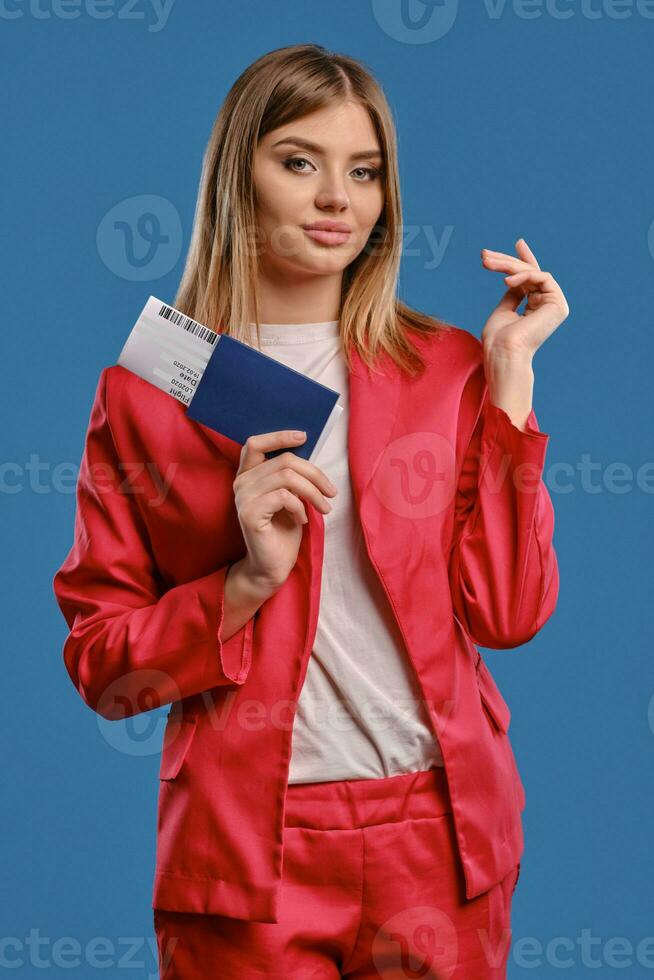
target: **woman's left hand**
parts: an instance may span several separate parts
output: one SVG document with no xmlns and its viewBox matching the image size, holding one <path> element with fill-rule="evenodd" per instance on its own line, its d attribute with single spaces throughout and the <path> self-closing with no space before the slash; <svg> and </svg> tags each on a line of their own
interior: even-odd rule
<svg viewBox="0 0 654 980">
<path fill-rule="evenodd" d="M 481 337 L 485 351 L 496 353 L 502 357 L 511 356 L 530 359 L 544 342 L 568 316 L 569 308 L 561 288 L 550 273 L 541 271 L 537 260 L 523 238 L 516 243 L 517 257 L 483 248 L 481 254 L 483 264 L 487 269 L 505 273 L 506 292 L 484 326 Z M 523 314 L 516 313 L 525 296 L 528 300 Z"/>
</svg>

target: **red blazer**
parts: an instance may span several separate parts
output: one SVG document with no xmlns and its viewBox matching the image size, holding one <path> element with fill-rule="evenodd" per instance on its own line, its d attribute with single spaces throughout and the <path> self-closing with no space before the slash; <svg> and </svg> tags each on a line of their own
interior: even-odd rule
<svg viewBox="0 0 654 980">
<path fill-rule="evenodd" d="M 161 760 L 153 907 L 172 910 L 212 913 L 265 922 L 277 922 L 285 801 L 294 709 L 303 681 L 317 626 L 324 538 L 324 516 L 309 503 L 298 560 L 285 583 L 234 636 L 221 641 L 224 579 L 229 566 L 246 554 L 231 487 L 240 461 L 240 445 L 187 418 L 183 404 L 118 365 L 102 370 L 92 407 L 78 484 L 74 542 L 52 585 L 70 631 L 62 651 L 69 675 L 85 702 L 105 718 L 117 719 L 171 703 Z M 410 380 L 385 355 L 384 374 L 370 374 L 356 352 L 350 376 L 349 461 L 354 497 L 369 554 L 401 631 L 443 753 L 458 849 L 469 899 L 490 888 L 515 867 L 524 850 L 521 815 L 526 799 L 508 736 L 510 711 L 475 645 L 508 649 L 528 642 L 553 613 L 560 579 L 553 544 L 554 512 L 542 475 L 549 435 L 540 431 L 533 410 L 524 433 L 488 397 L 480 340 L 454 326 L 440 339 L 420 335 L 416 342 L 427 361 L 425 373 Z"/>
</svg>

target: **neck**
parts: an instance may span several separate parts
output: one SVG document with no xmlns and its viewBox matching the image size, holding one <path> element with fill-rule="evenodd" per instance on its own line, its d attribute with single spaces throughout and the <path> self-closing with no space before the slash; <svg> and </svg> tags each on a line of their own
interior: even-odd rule
<svg viewBox="0 0 654 980">
<path fill-rule="evenodd" d="M 318 276 L 312 275 L 299 279 L 296 273 L 292 276 L 285 276 L 275 269 L 272 276 L 264 267 L 260 270 L 258 286 L 259 304 L 259 322 L 271 324 L 289 324 L 322 323 L 340 319 L 342 272 L 330 276 L 326 275 Z"/>
</svg>

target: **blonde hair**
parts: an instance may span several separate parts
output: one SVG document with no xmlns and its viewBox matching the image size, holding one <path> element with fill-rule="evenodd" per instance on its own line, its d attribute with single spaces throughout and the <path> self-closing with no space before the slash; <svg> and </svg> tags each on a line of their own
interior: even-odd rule
<svg viewBox="0 0 654 980">
<path fill-rule="evenodd" d="M 355 346 L 367 367 L 373 368 L 382 350 L 402 369 L 414 375 L 425 363 L 418 349 L 409 341 L 408 330 L 420 335 L 442 334 L 451 326 L 408 307 L 396 297 L 401 251 L 401 209 L 395 128 L 386 98 L 378 83 L 359 61 L 313 44 L 299 44 L 271 50 L 247 67 L 231 87 L 216 117 L 204 156 L 189 250 L 174 305 L 181 311 L 218 332 L 252 344 L 250 322 L 256 325 L 256 346 L 261 349 L 257 290 L 258 276 L 257 257 L 250 245 L 249 230 L 256 228 L 252 163 L 258 141 L 270 131 L 316 110 L 348 100 L 360 103 L 368 111 L 382 150 L 382 180 L 385 184 L 384 209 L 365 247 L 343 272 L 339 325 L 343 353 L 350 368 L 350 346 Z"/>
</svg>

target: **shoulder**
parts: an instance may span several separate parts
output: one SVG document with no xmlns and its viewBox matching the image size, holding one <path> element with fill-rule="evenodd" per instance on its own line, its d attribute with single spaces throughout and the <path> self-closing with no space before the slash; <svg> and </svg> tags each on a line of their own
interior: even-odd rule
<svg viewBox="0 0 654 980">
<path fill-rule="evenodd" d="M 151 432 L 155 436 L 168 426 L 175 423 L 175 415 L 183 406 L 174 398 L 128 369 L 116 364 L 103 368 L 100 374 L 96 394 L 96 400 L 102 403 L 110 427 L 115 438 L 124 435 L 128 430 L 132 435 L 138 431 L 145 437 Z"/>
<path fill-rule="evenodd" d="M 483 363 L 483 353 L 481 341 L 473 334 L 465 328 L 453 324 L 445 323 L 439 332 L 431 336 L 429 346 L 433 361 L 441 364 L 445 363 L 465 369 L 466 367 L 475 368 L 478 364 Z"/>
<path fill-rule="evenodd" d="M 466 328 L 439 320 L 442 329 L 433 333 L 422 333 L 418 345 L 425 362 L 425 368 L 419 379 L 411 383 L 415 392 L 424 391 L 431 402 L 436 401 L 444 417 L 456 420 L 457 427 L 465 438 L 472 431 L 482 408 L 487 389 L 482 341 Z"/>
<path fill-rule="evenodd" d="M 101 381 L 104 377 L 104 383 L 106 388 L 107 396 L 122 397 L 129 397 L 134 393 L 145 389 L 143 387 L 153 387 L 133 372 L 128 370 L 120 365 L 116 364 L 104 368 L 103 369 L 100 376 Z"/>
<path fill-rule="evenodd" d="M 104 368 L 101 372 L 98 387 L 104 389 L 106 401 L 112 406 L 112 412 L 127 410 L 131 408 L 141 409 L 145 406 L 155 406 L 160 409 L 171 401 L 176 401 L 156 386 L 133 372 L 120 365 L 116 364 Z"/>
<path fill-rule="evenodd" d="M 483 368 L 483 347 L 481 342 L 470 330 L 438 319 L 441 329 L 432 333 L 412 333 L 411 341 L 415 343 L 425 362 L 427 373 L 432 377 L 436 375 L 455 387 L 463 388 L 472 377 L 482 379 L 484 375 Z"/>
</svg>

